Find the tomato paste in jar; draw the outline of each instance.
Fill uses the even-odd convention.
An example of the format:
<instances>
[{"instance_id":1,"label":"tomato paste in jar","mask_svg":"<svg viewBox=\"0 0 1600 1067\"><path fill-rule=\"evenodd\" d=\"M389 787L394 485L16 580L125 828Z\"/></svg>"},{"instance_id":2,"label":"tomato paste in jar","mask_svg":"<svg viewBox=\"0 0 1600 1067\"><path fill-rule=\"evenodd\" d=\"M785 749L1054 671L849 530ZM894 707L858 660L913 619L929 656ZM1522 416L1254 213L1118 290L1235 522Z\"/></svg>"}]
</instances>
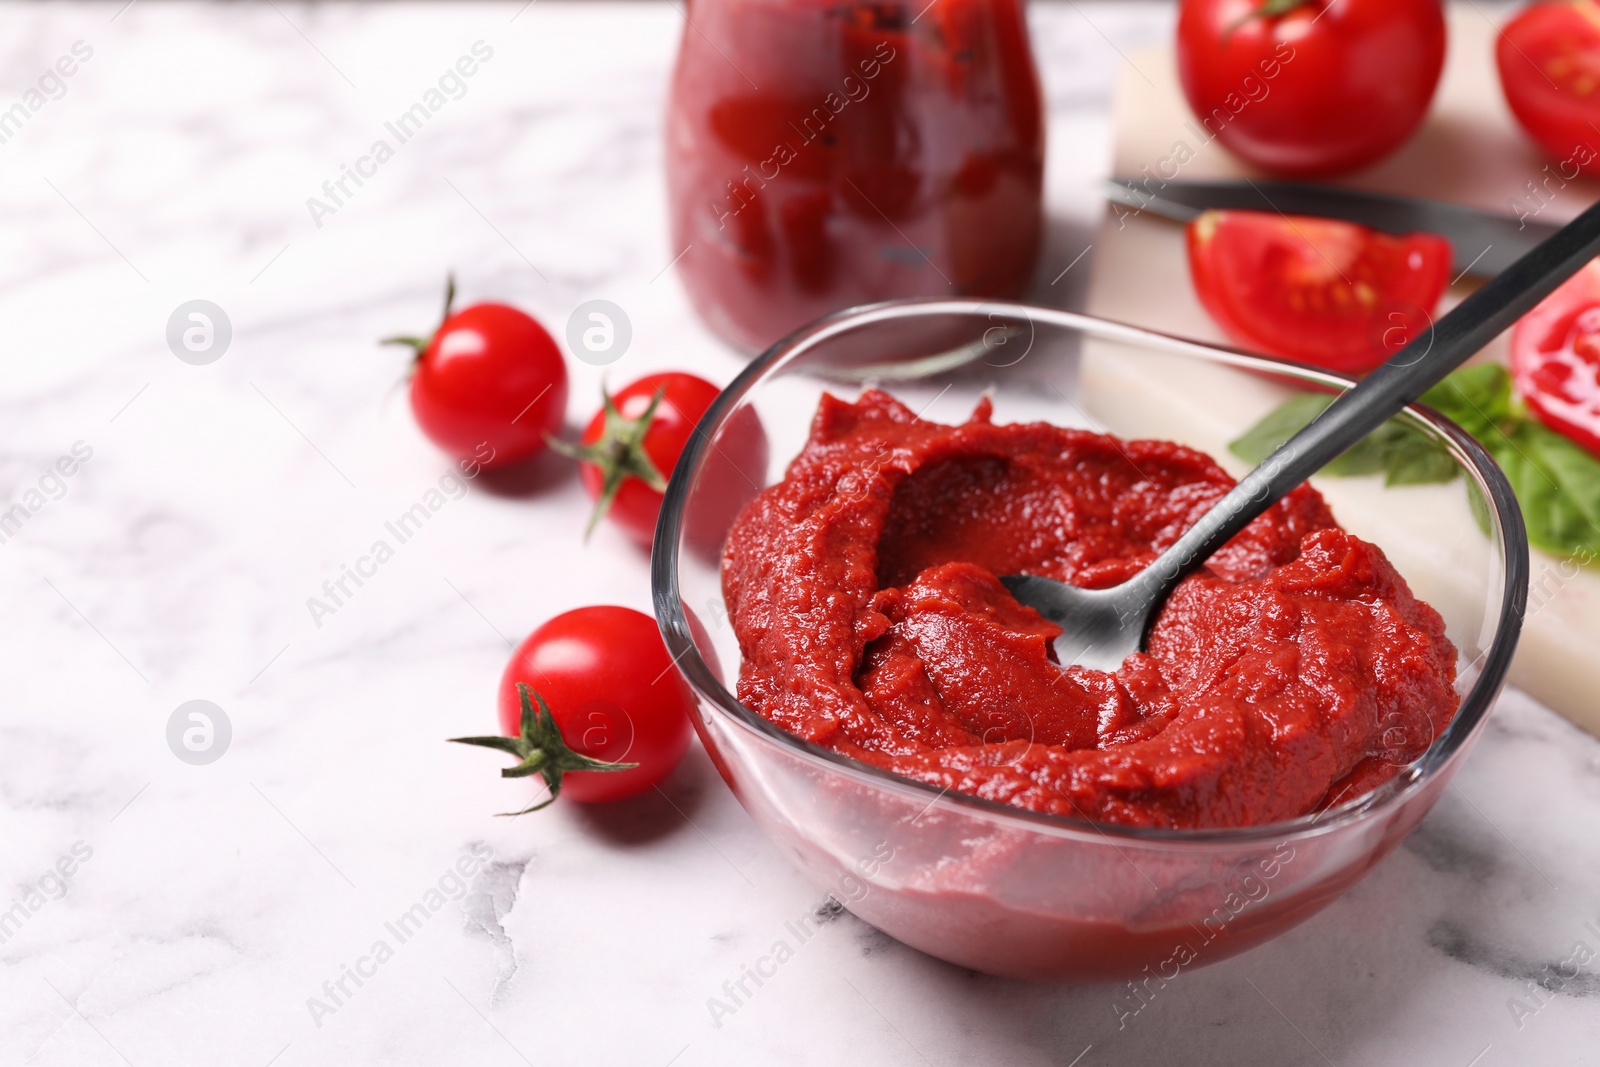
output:
<instances>
[{"instance_id":1,"label":"tomato paste in jar","mask_svg":"<svg viewBox=\"0 0 1600 1067\"><path fill-rule=\"evenodd\" d=\"M1043 114L1021 0L944 0L876 3L829 0L691 0L669 102L666 155L673 244L681 277L697 310L713 329L740 348L757 352L807 321L854 304L911 296L1015 297L1026 287L1037 255L1042 221Z\"/></svg>"}]
</instances>

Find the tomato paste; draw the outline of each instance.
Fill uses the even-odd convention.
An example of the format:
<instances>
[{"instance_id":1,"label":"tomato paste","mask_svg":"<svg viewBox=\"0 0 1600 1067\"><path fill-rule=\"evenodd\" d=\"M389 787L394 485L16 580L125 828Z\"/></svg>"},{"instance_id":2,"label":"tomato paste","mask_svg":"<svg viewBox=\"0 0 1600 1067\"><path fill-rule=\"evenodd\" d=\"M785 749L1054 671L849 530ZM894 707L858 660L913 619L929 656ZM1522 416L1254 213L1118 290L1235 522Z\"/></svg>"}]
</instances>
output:
<instances>
[{"instance_id":1,"label":"tomato paste","mask_svg":"<svg viewBox=\"0 0 1600 1067\"><path fill-rule=\"evenodd\" d=\"M740 348L758 352L808 321L852 305L910 296L1018 297L1032 274L1043 226L1044 114L1022 0L721 0L691 0L668 102L665 154L673 248L679 273L697 312L713 329Z\"/></svg>"},{"instance_id":2,"label":"tomato paste","mask_svg":"<svg viewBox=\"0 0 1600 1067\"><path fill-rule=\"evenodd\" d=\"M1133 441L1045 424L994 424L987 400L958 427L922 420L885 392L868 391L854 404L825 395L814 417L809 440L784 477L749 503L730 533L723 564L724 591L743 657L737 694L749 707L801 738L909 778L1035 811L1120 823L1168 827L1244 826L1295 817L1376 786L1424 751L1456 711L1455 652L1437 612L1415 598L1379 548L1344 532L1316 491L1302 485L1263 514L1179 585L1159 614L1146 648L1112 673L1058 664L1051 645L1058 628L1013 598L996 576L1029 572L1092 588L1117 585L1147 565L1234 484L1224 470L1202 453L1163 441Z\"/></svg>"}]
</instances>

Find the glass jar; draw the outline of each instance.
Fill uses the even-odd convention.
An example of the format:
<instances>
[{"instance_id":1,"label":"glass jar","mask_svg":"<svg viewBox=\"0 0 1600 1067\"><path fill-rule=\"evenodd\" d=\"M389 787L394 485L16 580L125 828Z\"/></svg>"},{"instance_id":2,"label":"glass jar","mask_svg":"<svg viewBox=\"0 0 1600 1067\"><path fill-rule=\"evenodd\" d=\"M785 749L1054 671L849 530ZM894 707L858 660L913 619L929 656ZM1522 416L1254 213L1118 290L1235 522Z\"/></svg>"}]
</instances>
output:
<instances>
[{"instance_id":1,"label":"glass jar","mask_svg":"<svg viewBox=\"0 0 1600 1067\"><path fill-rule=\"evenodd\" d=\"M757 352L808 321L851 305L909 296L1020 296L1032 273L1042 230L1043 110L1021 0L915 0L909 3L838 0L690 0L668 109L666 159L672 234L680 274L696 310L715 331L742 350Z\"/></svg>"}]
</instances>

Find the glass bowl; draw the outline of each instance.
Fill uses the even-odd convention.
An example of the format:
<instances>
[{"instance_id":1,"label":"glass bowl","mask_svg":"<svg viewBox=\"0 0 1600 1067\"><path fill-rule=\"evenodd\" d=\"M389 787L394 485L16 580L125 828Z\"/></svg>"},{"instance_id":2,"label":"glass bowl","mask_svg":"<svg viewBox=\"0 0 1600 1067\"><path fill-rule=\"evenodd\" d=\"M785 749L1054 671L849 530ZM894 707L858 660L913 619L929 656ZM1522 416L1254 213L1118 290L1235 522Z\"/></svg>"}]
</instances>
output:
<instances>
[{"instance_id":1,"label":"glass bowl","mask_svg":"<svg viewBox=\"0 0 1600 1067\"><path fill-rule=\"evenodd\" d=\"M1445 447L1465 477L1447 485L1385 488L1379 478L1317 479L1342 526L1381 545L1418 595L1439 610L1458 651L1459 712L1427 750L1380 788L1294 820L1236 829L1169 830L1094 823L1031 812L908 780L795 738L735 699L740 653L723 601L719 569L722 541L740 504L776 480L800 448L822 392L853 398L866 383L877 383L932 420L959 423L985 393L993 399L995 422L1042 421L1191 444L1241 473L1224 446L1295 389L1342 389L1350 380L1301 365L1241 354L1071 313L1010 303L927 299L848 310L801 329L753 361L712 406L673 473L656 534L652 565L655 609L668 649L697 695L696 728L721 775L758 825L798 867L861 919L933 957L990 974L1044 980L1097 980L1143 975L1164 980L1247 949L1308 918L1369 872L1427 814L1473 744L1504 678L1519 632L1528 579L1527 542L1516 500L1499 469L1466 433L1429 409L1413 408L1401 415ZM768 462L750 444L753 419L766 434Z\"/></svg>"}]
</instances>

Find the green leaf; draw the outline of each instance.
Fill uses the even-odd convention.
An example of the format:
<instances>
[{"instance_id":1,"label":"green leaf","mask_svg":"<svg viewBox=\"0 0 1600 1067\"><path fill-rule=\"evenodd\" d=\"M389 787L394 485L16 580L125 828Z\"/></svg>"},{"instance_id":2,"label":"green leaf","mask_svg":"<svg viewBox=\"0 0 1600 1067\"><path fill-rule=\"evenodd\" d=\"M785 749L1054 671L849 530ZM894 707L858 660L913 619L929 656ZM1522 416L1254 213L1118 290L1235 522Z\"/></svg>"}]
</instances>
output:
<instances>
[{"instance_id":1,"label":"green leaf","mask_svg":"<svg viewBox=\"0 0 1600 1067\"><path fill-rule=\"evenodd\" d=\"M1330 405L1336 397L1319 394L1303 393L1293 397L1271 412L1244 435L1230 444L1230 451L1247 463L1260 464Z\"/></svg>"},{"instance_id":2,"label":"green leaf","mask_svg":"<svg viewBox=\"0 0 1600 1067\"><path fill-rule=\"evenodd\" d=\"M1541 471L1525 450L1511 446L1507 442L1495 450L1495 457L1511 484L1522 510L1530 542L1536 546L1558 552L1560 517L1560 491L1556 483Z\"/></svg>"},{"instance_id":3,"label":"green leaf","mask_svg":"<svg viewBox=\"0 0 1600 1067\"><path fill-rule=\"evenodd\" d=\"M1458 369L1419 398L1468 431L1503 469L1522 509L1532 545L1555 555L1581 557L1585 564L1600 556L1600 460L1581 446L1530 417L1514 393L1509 373L1500 364L1486 363ZM1404 417L1395 417L1326 466L1322 473L1338 476L1383 475L1388 486L1450 482L1460 469L1442 445ZM1259 463L1329 406L1333 398L1319 394L1301 394L1285 402L1230 446L1232 452L1248 462ZM1469 487L1469 502L1476 522L1487 533L1490 529L1488 503L1474 487Z\"/></svg>"},{"instance_id":4,"label":"green leaf","mask_svg":"<svg viewBox=\"0 0 1600 1067\"><path fill-rule=\"evenodd\" d=\"M1564 436L1530 419L1518 426L1508 442L1523 455L1517 469L1520 477L1512 485L1523 505L1531 543L1560 556L1600 550L1600 460Z\"/></svg>"},{"instance_id":5,"label":"green leaf","mask_svg":"<svg viewBox=\"0 0 1600 1067\"><path fill-rule=\"evenodd\" d=\"M1323 469L1328 473L1340 476L1360 476L1384 472L1393 435L1390 426L1385 424L1332 461Z\"/></svg>"},{"instance_id":6,"label":"green leaf","mask_svg":"<svg viewBox=\"0 0 1600 1067\"><path fill-rule=\"evenodd\" d=\"M1459 369L1423 394L1420 400L1460 425L1480 441L1486 441L1501 424L1518 421L1508 372L1499 364L1485 363Z\"/></svg>"},{"instance_id":7,"label":"green leaf","mask_svg":"<svg viewBox=\"0 0 1600 1067\"><path fill-rule=\"evenodd\" d=\"M1343 477L1384 474L1389 485L1450 482L1460 471L1449 454L1423 431L1403 418L1392 419L1326 465L1322 473ZM1299 394L1281 405L1229 446L1232 452L1245 461L1259 464L1330 405L1335 398L1320 394Z\"/></svg>"},{"instance_id":8,"label":"green leaf","mask_svg":"<svg viewBox=\"0 0 1600 1067\"><path fill-rule=\"evenodd\" d=\"M1403 426L1405 432L1394 441L1385 469L1385 484L1391 486L1448 483L1460 475L1460 468L1452 456L1438 443L1413 426Z\"/></svg>"}]
</instances>

